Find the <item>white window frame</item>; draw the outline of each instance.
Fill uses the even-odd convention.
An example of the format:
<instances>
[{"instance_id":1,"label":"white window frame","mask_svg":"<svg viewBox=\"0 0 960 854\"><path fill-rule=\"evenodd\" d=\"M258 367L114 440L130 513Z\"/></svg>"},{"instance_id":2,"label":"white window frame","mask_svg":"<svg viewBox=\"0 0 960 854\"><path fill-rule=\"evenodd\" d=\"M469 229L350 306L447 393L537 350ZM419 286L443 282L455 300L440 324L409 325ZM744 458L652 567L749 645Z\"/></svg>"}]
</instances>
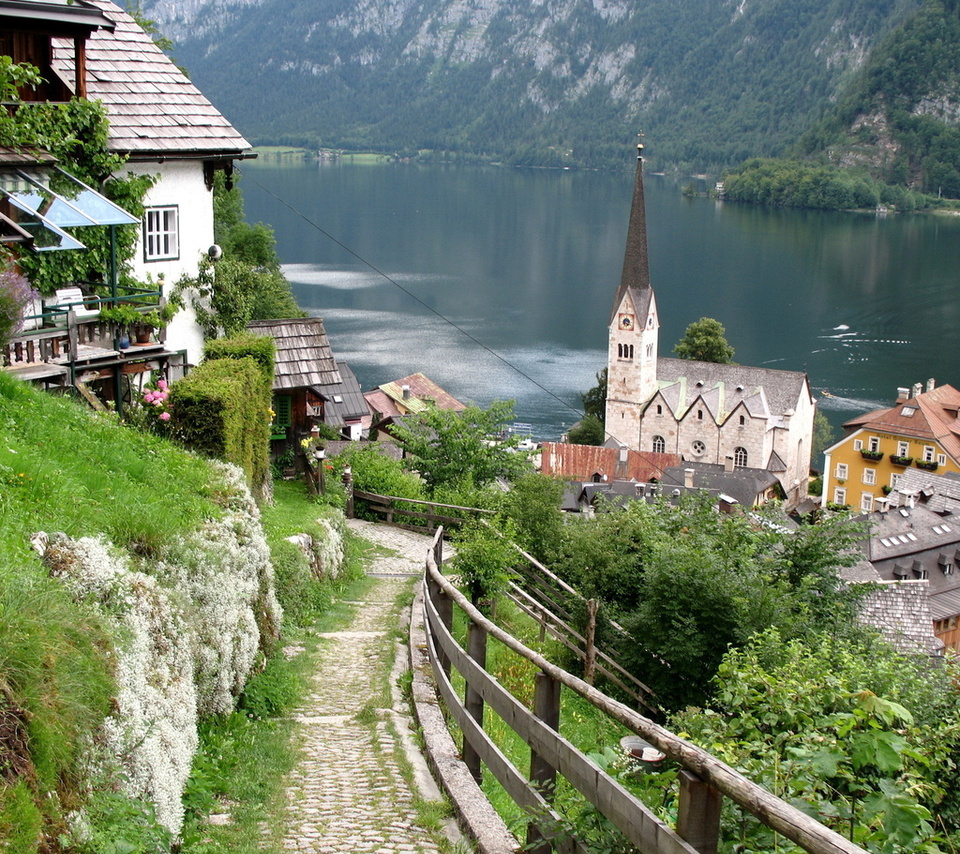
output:
<instances>
[{"instance_id":1,"label":"white window frame","mask_svg":"<svg viewBox=\"0 0 960 854\"><path fill-rule=\"evenodd\" d=\"M932 446L924 446L923 453L923 462L934 462L936 457L936 448Z\"/></svg>"},{"instance_id":2,"label":"white window frame","mask_svg":"<svg viewBox=\"0 0 960 854\"><path fill-rule=\"evenodd\" d=\"M664 437L659 435L654 435L652 442L652 449L654 453L665 453L665 441Z\"/></svg>"},{"instance_id":3,"label":"white window frame","mask_svg":"<svg viewBox=\"0 0 960 854\"><path fill-rule=\"evenodd\" d=\"M947 457L946 454L937 454L937 461L938 465L946 465L947 461Z\"/></svg>"},{"instance_id":4,"label":"white window frame","mask_svg":"<svg viewBox=\"0 0 960 854\"><path fill-rule=\"evenodd\" d=\"M909 442L899 441L898 446L897 456L902 457L906 457L910 455L910 451Z\"/></svg>"},{"instance_id":5,"label":"white window frame","mask_svg":"<svg viewBox=\"0 0 960 854\"><path fill-rule=\"evenodd\" d=\"M865 512L872 512L873 508L874 496L870 493L862 493L860 505L860 509Z\"/></svg>"},{"instance_id":6,"label":"white window frame","mask_svg":"<svg viewBox=\"0 0 960 854\"><path fill-rule=\"evenodd\" d=\"M859 451L863 450L864 445L862 439L855 439L854 444L854 450Z\"/></svg>"},{"instance_id":7,"label":"white window frame","mask_svg":"<svg viewBox=\"0 0 960 854\"><path fill-rule=\"evenodd\" d=\"M845 463L837 463L836 468L835 476L838 480L842 479L844 480L848 478L848 465Z\"/></svg>"},{"instance_id":8,"label":"white window frame","mask_svg":"<svg viewBox=\"0 0 960 854\"><path fill-rule=\"evenodd\" d=\"M876 469L868 468L864 468L862 476L862 482L867 485L876 485Z\"/></svg>"},{"instance_id":9,"label":"white window frame","mask_svg":"<svg viewBox=\"0 0 960 854\"><path fill-rule=\"evenodd\" d=\"M868 450L871 452L876 452L880 450L880 439L877 437L870 437L868 443Z\"/></svg>"},{"instance_id":10,"label":"white window frame","mask_svg":"<svg viewBox=\"0 0 960 854\"><path fill-rule=\"evenodd\" d=\"M834 503L838 505L846 505L846 496L847 490L843 487L836 487L834 491Z\"/></svg>"},{"instance_id":11,"label":"white window frame","mask_svg":"<svg viewBox=\"0 0 960 854\"><path fill-rule=\"evenodd\" d=\"M143 228L143 249L145 262L169 260L178 260L180 256L179 235L179 206L175 205L150 207L144 211Z\"/></svg>"}]
</instances>

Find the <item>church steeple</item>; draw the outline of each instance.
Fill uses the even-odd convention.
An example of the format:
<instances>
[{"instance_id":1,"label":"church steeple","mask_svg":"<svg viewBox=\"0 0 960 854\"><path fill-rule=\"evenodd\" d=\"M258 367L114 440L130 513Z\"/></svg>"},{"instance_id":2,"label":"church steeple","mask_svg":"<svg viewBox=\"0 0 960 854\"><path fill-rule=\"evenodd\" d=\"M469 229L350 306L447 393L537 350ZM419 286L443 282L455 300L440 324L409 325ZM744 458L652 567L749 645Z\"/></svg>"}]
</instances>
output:
<instances>
[{"instance_id":1,"label":"church steeple","mask_svg":"<svg viewBox=\"0 0 960 854\"><path fill-rule=\"evenodd\" d=\"M649 276L642 166L643 143L638 145L638 162L621 281L616 295L609 325L607 395L605 427L608 433L628 447L638 448L643 408L658 391L658 337L659 323L655 299Z\"/></svg>"},{"instance_id":2,"label":"church steeple","mask_svg":"<svg viewBox=\"0 0 960 854\"><path fill-rule=\"evenodd\" d=\"M635 182L621 280L614 302L613 313L617 312L626 292L631 289L645 290L650 288L643 179L643 145L641 141L637 147L637 164Z\"/></svg>"}]
</instances>

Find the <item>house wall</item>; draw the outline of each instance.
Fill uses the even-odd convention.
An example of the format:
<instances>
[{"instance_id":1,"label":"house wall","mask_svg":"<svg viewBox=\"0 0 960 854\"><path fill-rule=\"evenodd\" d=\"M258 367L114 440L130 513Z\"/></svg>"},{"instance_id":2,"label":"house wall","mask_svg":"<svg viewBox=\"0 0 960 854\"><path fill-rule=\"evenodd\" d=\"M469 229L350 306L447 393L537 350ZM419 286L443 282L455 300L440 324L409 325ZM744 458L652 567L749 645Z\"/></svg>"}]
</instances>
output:
<instances>
[{"instance_id":1,"label":"house wall","mask_svg":"<svg viewBox=\"0 0 960 854\"><path fill-rule=\"evenodd\" d=\"M938 475L948 472L960 472L960 467L935 440L909 437L862 428L840 440L825 453L824 486L822 500L823 505L836 502L836 491L838 487L846 490L845 503L855 509L864 509L864 496L870 496L871 509L876 509L875 499L884 497L883 486L894 489L897 478L909 467L895 464L890 461L891 455L897 455L900 442L907 443L908 452L907 456L912 458L911 466L916 466L916 460L923 460L925 448L934 448L934 460L941 456L946 458L945 464L938 464L934 470ZM870 439L876 439L883 458L878 461L864 459L856 444L861 443L864 450L870 450ZM873 471L874 484L864 482L868 469ZM837 468L846 464L847 478L840 478Z\"/></svg>"},{"instance_id":2,"label":"house wall","mask_svg":"<svg viewBox=\"0 0 960 854\"><path fill-rule=\"evenodd\" d=\"M134 275L145 282L149 275L156 283L163 276L163 292L166 297L183 275L197 276L200 261L214 241L213 218L213 195L205 186L202 160L161 162L128 163L123 170L160 177L148 193L145 202L146 207L176 206L178 213L178 233L179 251L177 259L149 261L144 260L143 226L133 262ZM191 309L188 307L176 315L167 328L166 346L173 350L187 350L189 364L197 364L203 356L203 336Z\"/></svg>"}]
</instances>

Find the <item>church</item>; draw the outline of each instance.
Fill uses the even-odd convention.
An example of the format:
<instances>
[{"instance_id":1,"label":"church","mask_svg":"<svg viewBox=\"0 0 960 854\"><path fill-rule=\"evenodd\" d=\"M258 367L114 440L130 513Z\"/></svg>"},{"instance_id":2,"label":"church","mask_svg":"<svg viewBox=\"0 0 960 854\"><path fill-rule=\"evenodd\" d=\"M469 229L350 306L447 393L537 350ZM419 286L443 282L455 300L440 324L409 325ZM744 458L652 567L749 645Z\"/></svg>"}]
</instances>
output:
<instances>
[{"instance_id":1,"label":"church","mask_svg":"<svg viewBox=\"0 0 960 854\"><path fill-rule=\"evenodd\" d=\"M649 278L642 166L642 149L640 145L622 277L614 302L609 325L607 396L605 426L609 442L635 450L681 455L686 464L713 464L732 469L759 469L771 473L779 483L787 510L806 498L811 451L815 402L806 373L659 357L659 320L655 296Z\"/></svg>"}]
</instances>

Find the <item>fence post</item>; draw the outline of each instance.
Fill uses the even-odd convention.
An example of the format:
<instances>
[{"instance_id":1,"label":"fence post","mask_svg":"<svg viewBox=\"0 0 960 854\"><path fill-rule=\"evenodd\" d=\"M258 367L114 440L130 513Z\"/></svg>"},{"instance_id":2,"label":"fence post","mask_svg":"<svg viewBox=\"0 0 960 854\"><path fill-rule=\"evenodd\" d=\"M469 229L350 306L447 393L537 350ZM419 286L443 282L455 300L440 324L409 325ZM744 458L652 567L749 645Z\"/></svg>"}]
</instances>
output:
<instances>
[{"instance_id":1,"label":"fence post","mask_svg":"<svg viewBox=\"0 0 960 854\"><path fill-rule=\"evenodd\" d=\"M686 769L680 771L679 779L680 785L677 825L677 833L701 854L717 854L720 828L722 797L719 791Z\"/></svg>"},{"instance_id":2,"label":"fence post","mask_svg":"<svg viewBox=\"0 0 960 854\"><path fill-rule=\"evenodd\" d=\"M587 621L585 629L585 648L584 681L590 685L594 685L596 662L596 651L595 640L598 603L594 597L586 601Z\"/></svg>"},{"instance_id":3,"label":"fence post","mask_svg":"<svg viewBox=\"0 0 960 854\"><path fill-rule=\"evenodd\" d=\"M354 518L354 498L352 470L350 466L346 466L343 472L342 481L346 494L346 505L345 512L346 518Z\"/></svg>"},{"instance_id":4,"label":"fence post","mask_svg":"<svg viewBox=\"0 0 960 854\"><path fill-rule=\"evenodd\" d=\"M436 584L436 594L433 598L433 603L442 624L448 632L452 632L453 622L453 600L440 586ZM442 525L439 534L436 538L434 548L434 559L438 572L443 573L443 548ZM448 655L441 650L438 650L438 657L441 668L448 680L451 674L451 663Z\"/></svg>"},{"instance_id":5,"label":"fence post","mask_svg":"<svg viewBox=\"0 0 960 854\"><path fill-rule=\"evenodd\" d=\"M467 634L467 654L482 668L486 669L486 643L487 635L486 631L471 620L468 625ZM465 690L464 703L467 713L483 728L484 700L468 683ZM463 751L463 761L478 784L482 782L481 760L477 753L464 736Z\"/></svg>"},{"instance_id":6,"label":"fence post","mask_svg":"<svg viewBox=\"0 0 960 854\"><path fill-rule=\"evenodd\" d=\"M533 714L554 731L559 731L561 683L541 671L536 673L533 706ZM531 748L530 774L529 778L547 802L552 803L555 791L557 770ZM535 823L535 818L528 821L525 851L529 854L550 854L552 848Z\"/></svg>"}]
</instances>

